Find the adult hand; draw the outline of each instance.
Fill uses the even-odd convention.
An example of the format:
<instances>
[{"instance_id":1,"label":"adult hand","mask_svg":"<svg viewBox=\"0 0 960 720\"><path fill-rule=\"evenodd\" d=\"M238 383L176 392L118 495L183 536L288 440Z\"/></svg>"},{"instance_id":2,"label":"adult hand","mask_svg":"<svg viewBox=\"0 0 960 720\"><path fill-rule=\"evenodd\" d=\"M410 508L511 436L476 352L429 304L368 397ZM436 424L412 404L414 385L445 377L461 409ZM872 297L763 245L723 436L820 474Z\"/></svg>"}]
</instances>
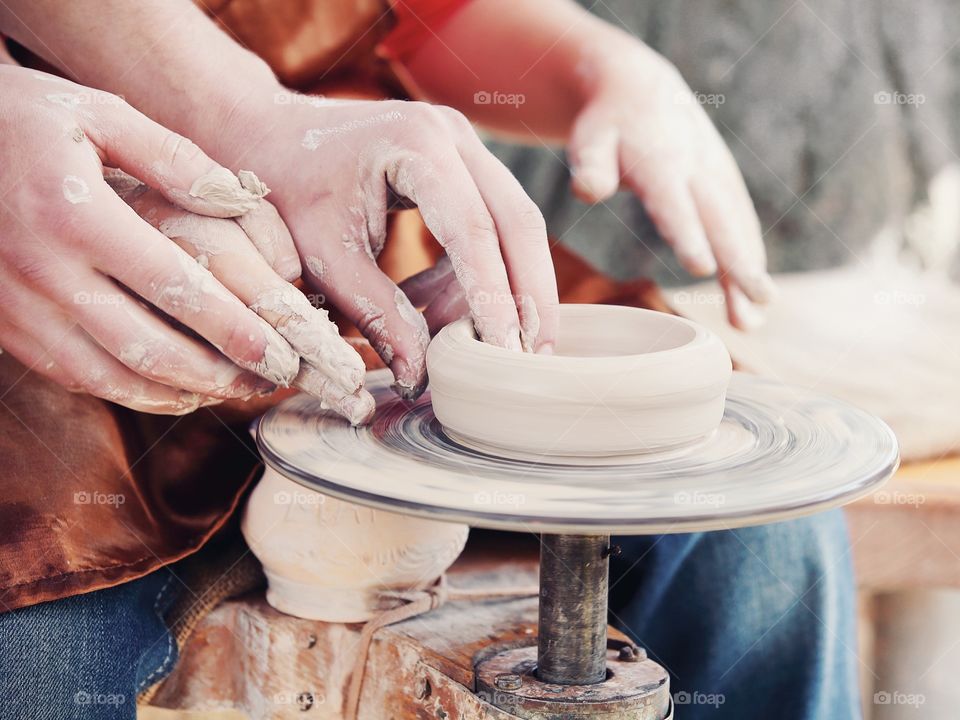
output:
<instances>
[{"instance_id":1,"label":"adult hand","mask_svg":"<svg viewBox=\"0 0 960 720\"><path fill-rule=\"evenodd\" d=\"M0 232L0 344L28 366L68 386L145 412L183 413L216 399L242 397L292 383L300 370L300 358L289 342L183 250L145 222L104 181L103 166L120 168L160 191L167 200L190 212L217 217L252 215L246 233L285 276L294 276L297 267L290 243L263 205L261 187L244 187L236 176L212 161L194 145L146 118L116 97L26 68L0 67L4 99L0 120ZM353 383L353 370L345 367L343 386Z\"/></svg>"},{"instance_id":2,"label":"adult hand","mask_svg":"<svg viewBox=\"0 0 960 720\"><path fill-rule=\"evenodd\" d=\"M464 116L447 108L415 102L385 101L327 101L283 93L240 103L221 133L217 155L226 162L249 163L273 190L271 197L292 232L310 283L317 287L361 330L394 373L398 393L414 398L426 385L425 352L429 337L425 320L403 292L378 269L375 259L385 239L387 213L394 205L417 205L428 227L447 251L456 280L482 341L520 351L522 338L528 348L547 353L555 342L557 290L542 216L511 174L487 151Z\"/></svg>"},{"instance_id":3,"label":"adult hand","mask_svg":"<svg viewBox=\"0 0 960 720\"><path fill-rule=\"evenodd\" d=\"M324 404L356 424L364 423L372 417L375 406L372 396L361 388L365 368L356 351L346 343L324 309L314 306L309 298L272 269L252 239L251 228L267 227L274 232L287 232L270 204L265 199L259 213L224 219L199 215L186 211L167 200L162 194L120 171L111 171L106 174L108 183L138 214L179 246L223 283L225 287L278 331L301 357L301 369L294 382L294 386L321 399Z\"/></svg>"}]
</instances>

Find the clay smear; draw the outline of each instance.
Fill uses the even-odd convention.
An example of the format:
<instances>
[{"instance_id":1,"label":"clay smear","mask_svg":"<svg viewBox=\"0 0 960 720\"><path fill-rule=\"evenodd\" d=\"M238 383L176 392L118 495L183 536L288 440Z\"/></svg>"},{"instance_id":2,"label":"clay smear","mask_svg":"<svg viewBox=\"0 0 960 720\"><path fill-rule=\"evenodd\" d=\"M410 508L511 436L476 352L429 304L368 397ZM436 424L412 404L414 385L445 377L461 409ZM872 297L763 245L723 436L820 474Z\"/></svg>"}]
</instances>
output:
<instances>
[{"instance_id":1,"label":"clay smear","mask_svg":"<svg viewBox=\"0 0 960 720\"><path fill-rule=\"evenodd\" d=\"M209 203L212 207L225 213L225 217L241 215L256 208L261 198L270 191L251 171L241 171L242 180L225 168L218 166L195 180L189 191L189 197Z\"/></svg>"},{"instance_id":2,"label":"clay smear","mask_svg":"<svg viewBox=\"0 0 960 720\"><path fill-rule=\"evenodd\" d=\"M80 204L92 202L92 196L88 185L83 179L73 175L67 175L64 179L62 185L62 190L64 198L72 204Z\"/></svg>"},{"instance_id":3,"label":"clay smear","mask_svg":"<svg viewBox=\"0 0 960 720\"><path fill-rule=\"evenodd\" d=\"M272 324L302 356L306 361L315 366L347 392L353 392L362 386L365 370L362 359L341 337L337 327L330 319L326 310L315 308L304 295L294 287L280 289L272 289L261 293L250 307Z\"/></svg>"}]
</instances>

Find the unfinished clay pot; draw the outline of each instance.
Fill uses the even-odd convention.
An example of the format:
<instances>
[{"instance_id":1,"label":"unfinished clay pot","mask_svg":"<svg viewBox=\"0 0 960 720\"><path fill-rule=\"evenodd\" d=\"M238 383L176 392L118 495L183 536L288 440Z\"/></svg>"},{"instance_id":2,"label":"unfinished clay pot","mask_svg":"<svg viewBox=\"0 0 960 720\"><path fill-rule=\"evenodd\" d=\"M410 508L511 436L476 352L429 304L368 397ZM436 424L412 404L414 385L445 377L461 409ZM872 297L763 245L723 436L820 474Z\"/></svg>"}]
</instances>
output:
<instances>
[{"instance_id":1,"label":"unfinished clay pot","mask_svg":"<svg viewBox=\"0 0 960 720\"><path fill-rule=\"evenodd\" d=\"M381 511L345 502L301 487L268 467L247 503L241 525L244 537L263 567L268 581L267 601L279 611L299 617L330 622L362 622L397 604L393 599L382 597L382 591L421 589L433 583L457 559L467 540L468 526L435 521Z\"/></svg>"},{"instance_id":2,"label":"unfinished clay pot","mask_svg":"<svg viewBox=\"0 0 960 720\"><path fill-rule=\"evenodd\" d=\"M501 451L530 455L587 457L645 453L683 445L704 438L717 428L723 416L725 395L732 371L730 357L719 339L708 330L682 318L660 312L620 306L561 304L558 341L553 355L521 353L479 342L468 318L444 327L428 348L427 361L433 409L445 431L456 440L494 453Z\"/></svg>"}]
</instances>

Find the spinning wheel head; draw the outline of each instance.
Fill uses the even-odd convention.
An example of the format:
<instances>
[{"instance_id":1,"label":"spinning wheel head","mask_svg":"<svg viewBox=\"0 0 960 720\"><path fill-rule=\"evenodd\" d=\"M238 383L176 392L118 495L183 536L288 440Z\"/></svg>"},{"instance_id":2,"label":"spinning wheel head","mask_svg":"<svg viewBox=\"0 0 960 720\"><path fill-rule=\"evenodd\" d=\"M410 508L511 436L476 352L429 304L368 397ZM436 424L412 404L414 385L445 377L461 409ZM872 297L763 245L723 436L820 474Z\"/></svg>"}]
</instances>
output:
<instances>
[{"instance_id":1,"label":"spinning wheel head","mask_svg":"<svg viewBox=\"0 0 960 720\"><path fill-rule=\"evenodd\" d=\"M270 410L258 424L257 441L265 461L283 475L310 488L350 501L394 512L506 530L584 534L646 534L713 530L786 519L845 504L877 488L898 465L897 443L891 430L881 421L843 402L736 372L729 387L724 418L718 430L703 441L666 451L639 455L581 459L516 455L509 457L459 442L444 431L432 413L429 392L413 405L396 398L389 389L389 371L371 372L367 385L377 400L377 414L371 426L356 428L321 408L319 401L301 394Z\"/></svg>"}]
</instances>

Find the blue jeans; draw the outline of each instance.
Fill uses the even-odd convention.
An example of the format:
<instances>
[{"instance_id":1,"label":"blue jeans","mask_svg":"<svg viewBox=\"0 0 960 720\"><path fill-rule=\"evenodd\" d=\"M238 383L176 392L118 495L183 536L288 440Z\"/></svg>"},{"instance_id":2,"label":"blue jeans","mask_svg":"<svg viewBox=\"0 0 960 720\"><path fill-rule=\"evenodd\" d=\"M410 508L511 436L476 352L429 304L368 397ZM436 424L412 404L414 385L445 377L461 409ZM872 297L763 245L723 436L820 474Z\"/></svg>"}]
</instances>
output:
<instances>
[{"instance_id":1,"label":"blue jeans","mask_svg":"<svg viewBox=\"0 0 960 720\"><path fill-rule=\"evenodd\" d=\"M832 511L808 518L765 526L716 532L643 537L614 538L623 553L611 560L610 621L648 651L649 656L669 670L677 720L732 720L746 718L775 718L779 720L849 720L861 717L857 671L853 574L845 519L840 511Z\"/></svg>"},{"instance_id":2,"label":"blue jeans","mask_svg":"<svg viewBox=\"0 0 960 720\"><path fill-rule=\"evenodd\" d=\"M178 660L176 644L162 617L181 585L166 568L120 586L0 614L0 720L135 720L137 693L166 675Z\"/></svg>"},{"instance_id":3,"label":"blue jeans","mask_svg":"<svg viewBox=\"0 0 960 720\"><path fill-rule=\"evenodd\" d=\"M720 532L617 539L624 552L611 565L611 621L634 638L670 672L678 720L763 718L818 720L859 718L853 631L853 587L845 525L839 511L765 527ZM134 720L136 692L166 675L176 662L176 648L161 615L180 585L166 569L119 587L0 614L0 720L89 719Z\"/></svg>"}]
</instances>

